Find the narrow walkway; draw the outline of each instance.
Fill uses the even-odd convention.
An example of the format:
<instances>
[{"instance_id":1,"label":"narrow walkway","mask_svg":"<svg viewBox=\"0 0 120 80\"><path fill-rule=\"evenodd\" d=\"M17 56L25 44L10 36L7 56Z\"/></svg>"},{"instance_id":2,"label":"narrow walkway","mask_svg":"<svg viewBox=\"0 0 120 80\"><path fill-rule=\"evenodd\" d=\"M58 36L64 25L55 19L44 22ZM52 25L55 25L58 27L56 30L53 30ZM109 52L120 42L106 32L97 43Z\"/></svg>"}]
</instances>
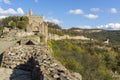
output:
<instances>
[{"instance_id":1,"label":"narrow walkway","mask_svg":"<svg viewBox=\"0 0 120 80\"><path fill-rule=\"evenodd\" d=\"M15 71L14 69L14 75L11 76L11 75L13 72L13 70L12 69L0 68L0 80L31 80L31 76L30 72L25 71L16 69Z\"/></svg>"},{"instance_id":2,"label":"narrow walkway","mask_svg":"<svg viewBox=\"0 0 120 80\"><path fill-rule=\"evenodd\" d=\"M15 41L5 41L1 40L3 41L0 40L0 55L2 53L7 49L12 46L17 42Z\"/></svg>"}]
</instances>

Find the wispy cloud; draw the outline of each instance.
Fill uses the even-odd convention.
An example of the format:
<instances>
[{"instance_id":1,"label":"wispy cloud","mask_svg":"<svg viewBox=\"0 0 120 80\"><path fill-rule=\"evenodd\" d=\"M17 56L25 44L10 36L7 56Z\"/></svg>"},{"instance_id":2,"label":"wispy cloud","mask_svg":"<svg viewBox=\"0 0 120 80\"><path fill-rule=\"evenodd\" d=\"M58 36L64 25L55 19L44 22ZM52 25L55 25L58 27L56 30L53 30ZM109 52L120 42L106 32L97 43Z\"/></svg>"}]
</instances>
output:
<instances>
[{"instance_id":1,"label":"wispy cloud","mask_svg":"<svg viewBox=\"0 0 120 80\"><path fill-rule=\"evenodd\" d=\"M4 10L4 9L0 7L0 15L14 15L18 14L16 15L20 14L24 14L24 12L22 8L18 8L16 12L14 9L10 8L6 10Z\"/></svg>"},{"instance_id":2,"label":"wispy cloud","mask_svg":"<svg viewBox=\"0 0 120 80\"><path fill-rule=\"evenodd\" d=\"M78 28L87 29L91 29L92 27L88 25L84 25L82 26L77 26Z\"/></svg>"},{"instance_id":3,"label":"wispy cloud","mask_svg":"<svg viewBox=\"0 0 120 80\"><path fill-rule=\"evenodd\" d=\"M76 14L76 15L80 14L84 14L83 10L79 9L74 9L76 10L69 10L68 13L71 14Z\"/></svg>"},{"instance_id":4,"label":"wispy cloud","mask_svg":"<svg viewBox=\"0 0 120 80\"><path fill-rule=\"evenodd\" d=\"M4 0L2 1L6 4L11 4L10 0Z\"/></svg>"},{"instance_id":5,"label":"wispy cloud","mask_svg":"<svg viewBox=\"0 0 120 80\"><path fill-rule=\"evenodd\" d=\"M24 14L24 12L22 8L18 8L17 11L18 14Z\"/></svg>"},{"instance_id":6,"label":"wispy cloud","mask_svg":"<svg viewBox=\"0 0 120 80\"><path fill-rule=\"evenodd\" d=\"M110 12L114 14L118 13L117 9L116 8L112 8L111 7Z\"/></svg>"},{"instance_id":7,"label":"wispy cloud","mask_svg":"<svg viewBox=\"0 0 120 80\"><path fill-rule=\"evenodd\" d=\"M62 24L64 22L60 20L52 17L44 17L44 20L50 22L52 22L56 24Z\"/></svg>"},{"instance_id":8,"label":"wispy cloud","mask_svg":"<svg viewBox=\"0 0 120 80\"><path fill-rule=\"evenodd\" d=\"M95 12L99 12L100 10L100 8L91 8L90 11Z\"/></svg>"},{"instance_id":9,"label":"wispy cloud","mask_svg":"<svg viewBox=\"0 0 120 80\"><path fill-rule=\"evenodd\" d=\"M108 24L98 26L96 27L100 29L113 30L120 30L120 23L108 23Z\"/></svg>"},{"instance_id":10,"label":"wispy cloud","mask_svg":"<svg viewBox=\"0 0 120 80\"><path fill-rule=\"evenodd\" d=\"M92 19L96 19L100 16L92 14L88 14L83 16L87 17L85 18Z\"/></svg>"},{"instance_id":11,"label":"wispy cloud","mask_svg":"<svg viewBox=\"0 0 120 80\"><path fill-rule=\"evenodd\" d=\"M0 19L3 18L8 17L6 16L17 15L23 15L24 13L23 9L21 8L17 8L19 9L15 10L12 8L8 8L10 9L4 10L4 9L0 7Z\"/></svg>"}]
</instances>

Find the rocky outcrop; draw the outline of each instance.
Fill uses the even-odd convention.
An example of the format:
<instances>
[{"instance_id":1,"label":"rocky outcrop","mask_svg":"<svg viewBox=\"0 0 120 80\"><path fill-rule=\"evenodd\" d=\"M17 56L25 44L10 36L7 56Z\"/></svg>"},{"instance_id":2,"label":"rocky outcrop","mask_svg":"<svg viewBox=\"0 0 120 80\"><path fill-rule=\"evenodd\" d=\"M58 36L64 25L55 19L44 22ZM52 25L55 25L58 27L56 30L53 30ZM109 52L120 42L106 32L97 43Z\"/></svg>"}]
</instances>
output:
<instances>
[{"instance_id":1,"label":"rocky outcrop","mask_svg":"<svg viewBox=\"0 0 120 80\"><path fill-rule=\"evenodd\" d=\"M21 46L17 46L9 48L8 50L4 52L1 66L7 68L13 69L13 70L15 69L27 71L31 73L31 80L81 80L81 75L77 73L73 73L73 74L68 71L60 62L56 60L51 56L49 48L45 45L19 45Z\"/></svg>"}]
</instances>

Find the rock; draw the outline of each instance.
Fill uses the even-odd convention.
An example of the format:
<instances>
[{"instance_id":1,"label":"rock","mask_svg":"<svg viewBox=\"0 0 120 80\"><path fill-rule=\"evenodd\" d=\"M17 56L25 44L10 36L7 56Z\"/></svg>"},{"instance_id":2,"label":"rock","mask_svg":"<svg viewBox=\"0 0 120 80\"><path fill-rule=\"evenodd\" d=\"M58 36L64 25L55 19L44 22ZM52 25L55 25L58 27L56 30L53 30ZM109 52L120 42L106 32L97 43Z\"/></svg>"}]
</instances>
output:
<instances>
[{"instance_id":1,"label":"rock","mask_svg":"<svg viewBox=\"0 0 120 80\"><path fill-rule=\"evenodd\" d=\"M4 67L12 69L17 68L17 69L21 69L25 71L30 71L30 75L32 75L34 79L39 77L40 74L44 75L44 80L81 80L82 78L78 76L82 76L76 73L72 74L59 62L60 61L55 60L49 52L50 52L48 48L44 45L34 45L30 46L26 45L21 45L23 46L18 46L12 47L4 52L1 66ZM22 79L20 80L30 80L26 78L29 78L27 77L23 78L24 75L20 76L17 77ZM14 53L14 55L8 55L8 53ZM31 58L32 58L32 60L28 60ZM36 68L40 68L41 69L36 69ZM1 78L1 74L0 76ZM41 77L43 77L42 75ZM17 79L16 77L15 79Z\"/></svg>"},{"instance_id":2,"label":"rock","mask_svg":"<svg viewBox=\"0 0 120 80\"><path fill-rule=\"evenodd\" d=\"M60 78L60 76L56 74L53 76L55 79Z\"/></svg>"},{"instance_id":3,"label":"rock","mask_svg":"<svg viewBox=\"0 0 120 80\"><path fill-rule=\"evenodd\" d=\"M57 63L52 63L54 64L50 64L50 67L54 67L57 66Z\"/></svg>"},{"instance_id":4,"label":"rock","mask_svg":"<svg viewBox=\"0 0 120 80\"><path fill-rule=\"evenodd\" d=\"M56 70L58 70L58 72L63 73L65 72L65 70L60 68Z\"/></svg>"},{"instance_id":5,"label":"rock","mask_svg":"<svg viewBox=\"0 0 120 80\"><path fill-rule=\"evenodd\" d=\"M71 74L79 80L82 80L82 76L78 73L75 72Z\"/></svg>"},{"instance_id":6,"label":"rock","mask_svg":"<svg viewBox=\"0 0 120 80\"><path fill-rule=\"evenodd\" d=\"M47 55L43 55L43 59L46 59L47 57Z\"/></svg>"},{"instance_id":7,"label":"rock","mask_svg":"<svg viewBox=\"0 0 120 80\"><path fill-rule=\"evenodd\" d=\"M51 72L55 70L54 68L49 68L49 69Z\"/></svg>"}]
</instances>

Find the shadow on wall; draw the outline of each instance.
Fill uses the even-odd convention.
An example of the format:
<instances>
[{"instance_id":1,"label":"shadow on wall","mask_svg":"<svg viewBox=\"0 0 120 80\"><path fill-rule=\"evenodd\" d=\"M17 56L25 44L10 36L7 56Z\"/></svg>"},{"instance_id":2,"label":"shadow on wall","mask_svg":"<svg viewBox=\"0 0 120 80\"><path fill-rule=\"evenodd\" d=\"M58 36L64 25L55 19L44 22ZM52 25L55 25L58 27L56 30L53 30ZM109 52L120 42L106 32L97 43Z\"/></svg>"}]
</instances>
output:
<instances>
[{"instance_id":1,"label":"shadow on wall","mask_svg":"<svg viewBox=\"0 0 120 80\"><path fill-rule=\"evenodd\" d=\"M3 52L1 55L0 53L0 67L1 65L3 56Z\"/></svg>"},{"instance_id":2,"label":"shadow on wall","mask_svg":"<svg viewBox=\"0 0 120 80\"><path fill-rule=\"evenodd\" d=\"M13 72L10 77L10 80L44 80L44 77L40 69L40 65L39 65L38 61L37 61L32 57L30 58L29 59L25 64L21 64L17 66L13 69Z\"/></svg>"}]
</instances>

